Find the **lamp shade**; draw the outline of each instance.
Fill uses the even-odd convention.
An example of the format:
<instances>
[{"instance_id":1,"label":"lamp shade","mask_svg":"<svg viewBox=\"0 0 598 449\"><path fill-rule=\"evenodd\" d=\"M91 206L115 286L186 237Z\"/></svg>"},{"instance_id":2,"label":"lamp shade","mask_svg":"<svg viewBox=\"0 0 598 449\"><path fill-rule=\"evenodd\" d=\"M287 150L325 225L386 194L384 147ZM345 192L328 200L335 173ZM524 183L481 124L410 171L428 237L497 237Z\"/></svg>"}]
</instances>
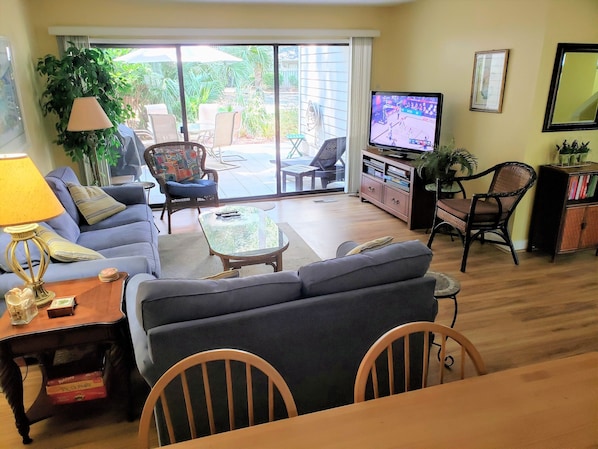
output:
<instances>
[{"instance_id":1,"label":"lamp shade","mask_svg":"<svg viewBox=\"0 0 598 449\"><path fill-rule=\"evenodd\" d=\"M65 211L63 207L37 168L26 154L0 154L0 196L2 203L0 210L0 227L13 226L35 223L53 218Z\"/></svg>"},{"instance_id":2,"label":"lamp shade","mask_svg":"<svg viewBox=\"0 0 598 449\"><path fill-rule=\"evenodd\" d=\"M74 100L66 131L90 131L111 128L114 126L113 125L100 105L95 97L81 97Z\"/></svg>"}]
</instances>

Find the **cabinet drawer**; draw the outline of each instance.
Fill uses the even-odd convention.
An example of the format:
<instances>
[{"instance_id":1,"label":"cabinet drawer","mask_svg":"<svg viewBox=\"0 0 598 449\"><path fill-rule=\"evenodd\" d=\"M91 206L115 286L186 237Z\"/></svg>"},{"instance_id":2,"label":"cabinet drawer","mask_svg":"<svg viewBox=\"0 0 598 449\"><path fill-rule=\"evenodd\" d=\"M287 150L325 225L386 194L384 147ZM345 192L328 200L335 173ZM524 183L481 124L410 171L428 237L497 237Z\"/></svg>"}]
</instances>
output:
<instances>
[{"instance_id":1,"label":"cabinet drawer","mask_svg":"<svg viewBox=\"0 0 598 449\"><path fill-rule=\"evenodd\" d=\"M382 182L373 179L367 176L362 175L361 182L361 194L379 202L382 202L382 195L383 187Z\"/></svg>"},{"instance_id":2,"label":"cabinet drawer","mask_svg":"<svg viewBox=\"0 0 598 449\"><path fill-rule=\"evenodd\" d=\"M400 190L392 188L387 185L385 188L383 198L383 203L388 207L393 210L393 212L405 217L409 217L409 193Z\"/></svg>"}]
</instances>

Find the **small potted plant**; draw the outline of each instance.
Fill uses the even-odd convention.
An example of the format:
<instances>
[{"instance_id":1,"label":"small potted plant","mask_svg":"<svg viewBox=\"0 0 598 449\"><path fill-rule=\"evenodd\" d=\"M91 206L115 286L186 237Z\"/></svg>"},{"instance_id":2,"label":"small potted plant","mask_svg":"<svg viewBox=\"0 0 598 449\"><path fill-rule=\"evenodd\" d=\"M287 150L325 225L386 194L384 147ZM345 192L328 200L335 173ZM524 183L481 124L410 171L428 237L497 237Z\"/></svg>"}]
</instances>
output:
<instances>
[{"instance_id":1,"label":"small potted plant","mask_svg":"<svg viewBox=\"0 0 598 449\"><path fill-rule=\"evenodd\" d=\"M583 164L586 162L588 154L590 150L588 146L590 142L589 141L587 142L582 142L577 149L578 159L578 163Z\"/></svg>"},{"instance_id":2,"label":"small potted plant","mask_svg":"<svg viewBox=\"0 0 598 449\"><path fill-rule=\"evenodd\" d=\"M433 151L422 153L415 162L415 166L420 177L429 182L435 182L436 178L442 180L444 184L450 185L457 173L465 172L467 176L471 175L477 167L477 158L464 148L455 148L454 140L447 144L438 146L433 149Z\"/></svg>"}]
</instances>

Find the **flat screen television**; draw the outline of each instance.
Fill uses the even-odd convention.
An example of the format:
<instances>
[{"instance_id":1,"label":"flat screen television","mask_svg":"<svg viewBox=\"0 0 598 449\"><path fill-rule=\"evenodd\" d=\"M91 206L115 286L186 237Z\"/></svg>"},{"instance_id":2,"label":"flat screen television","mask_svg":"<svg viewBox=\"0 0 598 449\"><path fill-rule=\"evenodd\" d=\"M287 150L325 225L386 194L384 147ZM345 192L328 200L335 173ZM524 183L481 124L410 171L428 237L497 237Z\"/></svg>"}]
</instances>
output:
<instances>
[{"instance_id":1,"label":"flat screen television","mask_svg":"<svg viewBox=\"0 0 598 449\"><path fill-rule=\"evenodd\" d=\"M377 91L371 91L371 109L369 135L369 145L384 150L390 150L389 155L408 158L414 157L423 152L431 151L439 144L443 99L443 93Z\"/></svg>"}]
</instances>

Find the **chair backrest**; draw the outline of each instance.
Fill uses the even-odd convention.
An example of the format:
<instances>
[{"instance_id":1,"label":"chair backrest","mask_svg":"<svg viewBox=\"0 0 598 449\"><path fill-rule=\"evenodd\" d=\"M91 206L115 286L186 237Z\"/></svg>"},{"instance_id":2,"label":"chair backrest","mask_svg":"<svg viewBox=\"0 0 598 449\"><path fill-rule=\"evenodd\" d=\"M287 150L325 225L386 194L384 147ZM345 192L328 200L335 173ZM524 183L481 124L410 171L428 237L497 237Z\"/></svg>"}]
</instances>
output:
<instances>
[{"instance_id":1,"label":"chair backrest","mask_svg":"<svg viewBox=\"0 0 598 449\"><path fill-rule=\"evenodd\" d=\"M309 165L317 167L321 170L329 170L333 169L336 163L340 160L346 149L346 137L339 137L337 138L331 138L324 141L318 152L314 157L312 161Z\"/></svg>"},{"instance_id":2,"label":"chair backrest","mask_svg":"<svg viewBox=\"0 0 598 449\"><path fill-rule=\"evenodd\" d=\"M220 112L216 114L213 142L212 147L215 148L232 145L233 139L235 120L235 116L240 113L232 111L234 112Z\"/></svg>"},{"instance_id":3,"label":"chair backrest","mask_svg":"<svg viewBox=\"0 0 598 449\"><path fill-rule=\"evenodd\" d=\"M155 409L158 405L170 444L177 441L175 433L175 408L180 410L186 416L183 423L188 429L189 436L193 439L201 436L198 430L199 410L205 417L210 434L274 420L276 404L280 406L282 401L288 417L297 417L297 408L292 395L285 381L275 368L266 361L255 354L235 349L216 349L195 354L176 363L161 376L151 390L143 408L139 424L138 441L138 448L148 448L150 443L150 426ZM222 412L219 407L227 409L224 414L228 424L226 429L220 429L218 419ZM258 406L266 406L267 414L261 413ZM195 393L202 393L200 398L195 397ZM177 390L178 395L172 390Z\"/></svg>"},{"instance_id":4,"label":"chair backrest","mask_svg":"<svg viewBox=\"0 0 598 449\"><path fill-rule=\"evenodd\" d=\"M151 114L168 114L168 110L166 104L162 103L158 104L151 104L145 105L145 109L148 116Z\"/></svg>"},{"instance_id":5,"label":"chair backrest","mask_svg":"<svg viewBox=\"0 0 598 449\"><path fill-rule=\"evenodd\" d=\"M431 371L438 371L438 383L444 383L446 376L445 358L450 357L455 361L453 355L447 355L447 344L451 341L460 346L459 365L459 371L451 369L450 373L464 379L466 371L471 372L471 364L478 376L486 373L485 365L480 354L471 342L463 335L451 328L440 324L429 322L412 322L393 328L378 339L369 349L361 362L357 373L354 390L354 402L361 402L371 398L376 398L410 390L413 383L410 377L410 364L415 360L421 360L423 364L422 377L420 385L425 388L428 384L428 377ZM430 350L432 342L430 338L432 332L439 341L440 348L438 355L440 361L435 366L431 368ZM423 354L413 354L414 343L416 339L423 339Z\"/></svg>"},{"instance_id":6,"label":"chair backrest","mask_svg":"<svg viewBox=\"0 0 598 449\"><path fill-rule=\"evenodd\" d=\"M176 118L173 114L149 114L151 128L154 138L155 143L170 142L180 140L180 136Z\"/></svg>"},{"instance_id":7,"label":"chair backrest","mask_svg":"<svg viewBox=\"0 0 598 449\"><path fill-rule=\"evenodd\" d=\"M513 195L499 198L502 206L503 214L511 212L515 207L524 195L533 185L537 177L535 170L530 166L524 163L518 162L504 162L493 167L494 174L490 185L488 193L513 193Z\"/></svg>"},{"instance_id":8,"label":"chair backrest","mask_svg":"<svg viewBox=\"0 0 598 449\"><path fill-rule=\"evenodd\" d=\"M167 181L182 181L194 178L201 178L205 172L206 150L201 144L192 142L182 141L175 141L173 142L162 142L151 146L146 149L144 153L144 159L151 174L159 183L162 190L163 184Z\"/></svg>"},{"instance_id":9,"label":"chair backrest","mask_svg":"<svg viewBox=\"0 0 598 449\"><path fill-rule=\"evenodd\" d=\"M198 122L200 125L201 129L213 129L214 127L216 116L218 112L220 105L216 103L203 103L198 106Z\"/></svg>"}]
</instances>

